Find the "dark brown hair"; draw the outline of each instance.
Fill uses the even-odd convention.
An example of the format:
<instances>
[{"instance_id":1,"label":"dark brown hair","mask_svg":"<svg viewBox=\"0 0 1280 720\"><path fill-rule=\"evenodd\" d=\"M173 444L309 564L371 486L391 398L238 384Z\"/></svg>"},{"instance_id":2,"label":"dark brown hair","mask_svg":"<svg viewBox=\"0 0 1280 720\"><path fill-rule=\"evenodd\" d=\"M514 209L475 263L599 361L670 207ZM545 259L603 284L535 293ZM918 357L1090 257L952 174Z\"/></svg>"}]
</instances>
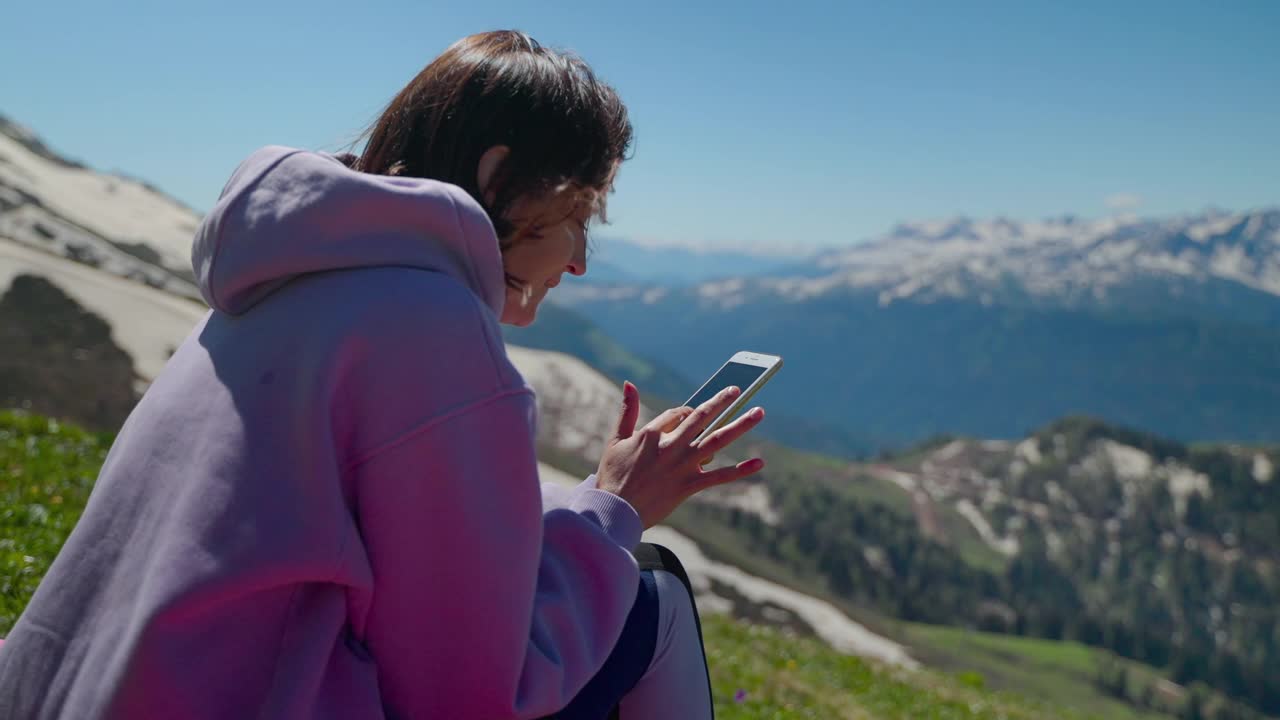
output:
<instances>
[{"instance_id":1,"label":"dark brown hair","mask_svg":"<svg viewBox=\"0 0 1280 720\"><path fill-rule=\"evenodd\" d=\"M524 197L543 197L546 193L567 190L580 192L592 205L593 214L602 215L604 195L610 190L617 165L626 157L633 135L626 109L614 89L598 79L583 59L567 52L548 49L520 31L496 31L472 35L455 43L423 69L388 105L367 133L368 142L355 168L364 172L436 179L462 187L486 209L505 248L514 229L505 214L514 200ZM511 149L491 179L492 203L483 198L477 185L477 166L484 151L502 144Z\"/></svg>"}]
</instances>

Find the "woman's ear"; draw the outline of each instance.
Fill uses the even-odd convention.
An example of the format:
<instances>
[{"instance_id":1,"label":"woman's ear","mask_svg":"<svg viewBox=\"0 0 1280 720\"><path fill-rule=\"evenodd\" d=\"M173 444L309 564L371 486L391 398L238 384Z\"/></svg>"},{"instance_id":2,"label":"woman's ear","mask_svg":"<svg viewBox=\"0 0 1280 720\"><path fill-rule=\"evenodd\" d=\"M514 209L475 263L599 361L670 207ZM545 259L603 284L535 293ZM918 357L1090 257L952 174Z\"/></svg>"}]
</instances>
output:
<instances>
[{"instance_id":1,"label":"woman's ear","mask_svg":"<svg viewBox=\"0 0 1280 720\"><path fill-rule=\"evenodd\" d=\"M486 150L479 160L477 172L477 188L487 204L492 204L496 195L496 188L489 187L497 170L510 152L509 146L497 145Z\"/></svg>"}]
</instances>

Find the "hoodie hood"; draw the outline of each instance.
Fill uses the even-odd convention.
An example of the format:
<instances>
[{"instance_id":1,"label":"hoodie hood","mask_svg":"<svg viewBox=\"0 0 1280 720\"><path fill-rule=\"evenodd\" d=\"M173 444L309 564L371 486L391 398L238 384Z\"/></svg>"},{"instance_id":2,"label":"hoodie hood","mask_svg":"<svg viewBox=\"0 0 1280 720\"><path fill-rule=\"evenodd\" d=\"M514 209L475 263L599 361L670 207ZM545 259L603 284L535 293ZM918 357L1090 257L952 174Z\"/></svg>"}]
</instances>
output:
<instances>
[{"instance_id":1,"label":"hoodie hood","mask_svg":"<svg viewBox=\"0 0 1280 720\"><path fill-rule=\"evenodd\" d=\"M507 295L502 260L495 231L484 209L460 187L433 180L372 175L351 170L333 156L271 145L254 153L236 169L216 204L199 226L193 245L193 265L204 300L214 309L232 315L242 314L293 278L307 273L382 266L405 266L446 273L468 286L499 317Z\"/></svg>"}]
</instances>

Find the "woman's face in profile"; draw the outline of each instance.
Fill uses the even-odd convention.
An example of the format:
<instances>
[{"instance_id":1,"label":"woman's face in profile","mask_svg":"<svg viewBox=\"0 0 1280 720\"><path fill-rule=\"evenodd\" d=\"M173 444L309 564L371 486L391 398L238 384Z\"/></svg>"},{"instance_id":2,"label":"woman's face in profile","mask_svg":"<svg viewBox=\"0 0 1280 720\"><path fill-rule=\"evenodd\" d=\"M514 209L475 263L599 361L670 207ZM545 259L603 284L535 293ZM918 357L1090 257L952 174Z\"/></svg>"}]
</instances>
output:
<instances>
[{"instance_id":1,"label":"woman's face in profile","mask_svg":"<svg viewBox=\"0 0 1280 720\"><path fill-rule=\"evenodd\" d=\"M516 202L510 215L514 226L520 228L510 247L503 253L504 265L507 273L525 284L525 291L508 287L506 301L501 319L503 323L518 326L527 326L535 319L538 307L550 290L560 283L565 273L581 276L587 271L587 224L590 218L590 206L566 209L566 201L562 198L552 198L546 202Z\"/></svg>"},{"instance_id":2,"label":"woman's face in profile","mask_svg":"<svg viewBox=\"0 0 1280 720\"><path fill-rule=\"evenodd\" d=\"M505 219L516 229L504 245L503 260L505 272L520 283L521 289L508 286L501 322L517 326L528 326L535 319L538 307L549 291L560 283L565 273L581 276L587 271L587 225L591 218L594 204L583 200L584 194L568 191L552 193L540 198L518 198L507 211ZM477 186L491 204L493 199L489 184L500 164L511 151L507 146L495 146L484 152L477 169Z\"/></svg>"}]
</instances>

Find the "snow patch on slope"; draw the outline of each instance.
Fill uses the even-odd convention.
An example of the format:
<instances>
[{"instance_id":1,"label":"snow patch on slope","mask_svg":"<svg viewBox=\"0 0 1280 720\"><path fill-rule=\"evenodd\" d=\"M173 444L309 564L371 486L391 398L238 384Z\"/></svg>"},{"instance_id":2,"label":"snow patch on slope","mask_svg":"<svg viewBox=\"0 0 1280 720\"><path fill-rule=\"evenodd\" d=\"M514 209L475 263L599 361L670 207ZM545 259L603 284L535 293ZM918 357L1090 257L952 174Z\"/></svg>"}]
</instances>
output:
<instances>
[{"instance_id":1,"label":"snow patch on slope","mask_svg":"<svg viewBox=\"0 0 1280 720\"><path fill-rule=\"evenodd\" d=\"M110 325L113 341L131 356L136 370L147 384L155 378L167 362L171 352L181 344L207 311L203 306L167 293L116 277L72 261L50 255L0 237L0 294L7 290L15 276L26 274L43 277L66 293L83 307L103 318Z\"/></svg>"},{"instance_id":2,"label":"snow patch on slope","mask_svg":"<svg viewBox=\"0 0 1280 720\"><path fill-rule=\"evenodd\" d=\"M918 663L908 655L903 646L876 634L849 618L832 605L823 601L749 574L735 567L709 559L691 539L665 526L657 526L645 531L644 541L661 544L675 552L688 572L696 591L700 612L731 612L733 602L713 594L711 584L713 580L730 587L753 603L776 605L793 613L811 627L816 634L834 648L842 652L875 658L889 663L912 668L918 667ZM575 486L582 480L544 463L539 463L540 480L568 487Z\"/></svg>"},{"instance_id":3,"label":"snow patch on slope","mask_svg":"<svg viewBox=\"0 0 1280 720\"><path fill-rule=\"evenodd\" d=\"M970 523L989 547L1007 557L1011 557L1017 554L1020 546L1018 540L1014 537L1001 537L996 533L980 510L967 498L958 501L955 505L957 512Z\"/></svg>"},{"instance_id":4,"label":"snow patch on slope","mask_svg":"<svg viewBox=\"0 0 1280 720\"><path fill-rule=\"evenodd\" d=\"M1252 466L1252 474L1255 480L1260 484L1267 484L1274 478L1275 472L1275 468L1269 457L1261 453L1254 454Z\"/></svg>"},{"instance_id":5,"label":"snow patch on slope","mask_svg":"<svg viewBox=\"0 0 1280 720\"><path fill-rule=\"evenodd\" d=\"M1015 446L1015 456L1019 459L1031 465L1039 464L1043 459L1039 446L1038 438L1030 437L1020 442Z\"/></svg>"},{"instance_id":6,"label":"snow patch on slope","mask_svg":"<svg viewBox=\"0 0 1280 720\"><path fill-rule=\"evenodd\" d=\"M538 462L538 468L540 480L544 483L550 483L569 488L575 487L582 482L583 478L578 478L566 472L560 470L546 463Z\"/></svg>"},{"instance_id":7,"label":"snow patch on slope","mask_svg":"<svg viewBox=\"0 0 1280 720\"><path fill-rule=\"evenodd\" d=\"M1169 465L1166 470L1167 476L1168 490L1174 502L1175 511L1180 518L1185 516L1186 508L1189 499L1192 494L1197 494L1204 498L1209 498L1211 494L1210 478L1205 474L1197 472L1186 467Z\"/></svg>"},{"instance_id":8,"label":"snow patch on slope","mask_svg":"<svg viewBox=\"0 0 1280 720\"><path fill-rule=\"evenodd\" d=\"M200 300L200 293L190 278L176 274L142 257L151 257L144 246L130 246L128 253L122 247L56 215L38 204L30 202L14 189L0 185L0 235L30 247L98 269L110 274L196 300Z\"/></svg>"},{"instance_id":9,"label":"snow patch on slope","mask_svg":"<svg viewBox=\"0 0 1280 720\"><path fill-rule=\"evenodd\" d=\"M736 509L756 515L767 525L776 526L781 520L781 516L775 507L771 496L767 488L763 483L744 480L738 482L719 486L703 491L694 497L694 502L705 502Z\"/></svg>"},{"instance_id":10,"label":"snow patch on slope","mask_svg":"<svg viewBox=\"0 0 1280 720\"><path fill-rule=\"evenodd\" d=\"M560 352L534 350L507 345L508 356L537 395L540 420L538 430L540 439L560 449L575 453L589 462L598 462L608 436L616 426L621 400L621 388L580 359ZM640 425L652 418L654 413L642 407Z\"/></svg>"},{"instance_id":11,"label":"snow patch on slope","mask_svg":"<svg viewBox=\"0 0 1280 720\"><path fill-rule=\"evenodd\" d=\"M1100 446L1116 474L1117 478L1123 481L1139 480L1148 476L1151 472L1154 465L1154 460L1149 454L1141 450L1109 440L1101 440Z\"/></svg>"},{"instance_id":12,"label":"snow patch on slope","mask_svg":"<svg viewBox=\"0 0 1280 720\"><path fill-rule=\"evenodd\" d=\"M676 553L687 570L699 596L710 591L712 581L727 585L753 603L775 605L791 612L812 628L816 635L838 651L874 658L884 662L910 668L919 666L902 645L872 632L862 625L852 620L834 606L824 601L750 574L738 568L709 559L693 541L667 527L658 526L645 531L644 540L664 545Z\"/></svg>"},{"instance_id":13,"label":"snow patch on slope","mask_svg":"<svg viewBox=\"0 0 1280 720\"><path fill-rule=\"evenodd\" d=\"M0 134L0 184L15 187L37 198L42 206L59 216L113 242L146 245L159 256L161 264L170 271L189 274L191 269L190 254L193 235L200 218L195 212L135 180L52 161L34 152L23 143L5 134Z\"/></svg>"}]
</instances>

